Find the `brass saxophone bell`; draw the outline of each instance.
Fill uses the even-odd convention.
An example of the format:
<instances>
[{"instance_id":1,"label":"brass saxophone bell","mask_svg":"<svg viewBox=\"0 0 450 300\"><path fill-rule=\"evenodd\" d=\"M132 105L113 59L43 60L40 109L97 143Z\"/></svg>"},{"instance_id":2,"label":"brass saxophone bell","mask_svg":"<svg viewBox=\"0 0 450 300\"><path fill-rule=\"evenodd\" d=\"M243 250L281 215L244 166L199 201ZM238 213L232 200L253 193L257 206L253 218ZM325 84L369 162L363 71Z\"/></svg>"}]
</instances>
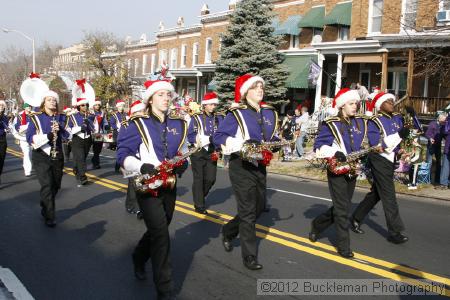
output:
<instances>
[{"instance_id":1,"label":"brass saxophone bell","mask_svg":"<svg viewBox=\"0 0 450 300\"><path fill-rule=\"evenodd\" d=\"M166 181L165 183L165 187L168 189L174 189L176 184L177 178L176 180L176 175L172 174L168 176Z\"/></svg>"}]
</instances>

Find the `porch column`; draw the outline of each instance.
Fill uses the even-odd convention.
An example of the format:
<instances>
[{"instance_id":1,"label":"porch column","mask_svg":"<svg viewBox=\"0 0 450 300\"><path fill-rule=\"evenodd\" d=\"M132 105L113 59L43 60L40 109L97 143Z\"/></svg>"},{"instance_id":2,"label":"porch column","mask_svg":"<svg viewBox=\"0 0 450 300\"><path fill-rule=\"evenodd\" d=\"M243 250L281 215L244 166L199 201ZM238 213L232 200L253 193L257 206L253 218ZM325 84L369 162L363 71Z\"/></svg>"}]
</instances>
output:
<instances>
[{"instance_id":1,"label":"porch column","mask_svg":"<svg viewBox=\"0 0 450 300\"><path fill-rule=\"evenodd\" d=\"M196 102L199 102L201 98L199 97L201 97L200 92L200 82L202 74L203 73L199 71L198 73L197 71L196 78L197 79L196 86Z\"/></svg>"},{"instance_id":2,"label":"porch column","mask_svg":"<svg viewBox=\"0 0 450 300\"><path fill-rule=\"evenodd\" d=\"M407 88L406 95L408 96L412 96L413 79L414 65L414 51L413 49L409 49L408 61L407 80Z\"/></svg>"},{"instance_id":3,"label":"porch column","mask_svg":"<svg viewBox=\"0 0 450 300\"><path fill-rule=\"evenodd\" d=\"M385 51L382 55L382 68L381 87L381 91L383 91L384 92L387 88L388 68L388 53L386 52Z\"/></svg>"},{"instance_id":4,"label":"porch column","mask_svg":"<svg viewBox=\"0 0 450 300\"><path fill-rule=\"evenodd\" d=\"M322 87L323 67L323 62L325 59L325 57L319 51L318 54L318 64L320 68L320 72L317 81L316 88L315 103L314 107L314 111L318 111L320 107L321 103L321 93Z\"/></svg>"},{"instance_id":5,"label":"porch column","mask_svg":"<svg viewBox=\"0 0 450 300\"><path fill-rule=\"evenodd\" d=\"M342 64L343 62L342 57L342 53L337 53L337 65L336 80L335 95L337 94L341 87L342 83Z\"/></svg>"}]
</instances>

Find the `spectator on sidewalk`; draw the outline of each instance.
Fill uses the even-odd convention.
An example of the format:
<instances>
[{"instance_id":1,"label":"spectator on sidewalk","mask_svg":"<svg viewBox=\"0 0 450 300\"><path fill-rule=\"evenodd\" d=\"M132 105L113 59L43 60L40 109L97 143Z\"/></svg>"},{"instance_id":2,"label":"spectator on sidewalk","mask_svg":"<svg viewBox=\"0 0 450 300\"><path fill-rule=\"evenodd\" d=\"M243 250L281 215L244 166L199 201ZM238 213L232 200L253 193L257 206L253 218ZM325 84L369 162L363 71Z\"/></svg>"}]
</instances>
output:
<instances>
[{"instance_id":1,"label":"spectator on sidewalk","mask_svg":"<svg viewBox=\"0 0 450 300\"><path fill-rule=\"evenodd\" d=\"M307 127L307 123L309 119L308 107L302 107L301 112L301 116L296 118L297 139L296 140L296 150L297 156L301 158L304 154L303 144L306 137L307 132L306 131Z\"/></svg>"},{"instance_id":2,"label":"spectator on sidewalk","mask_svg":"<svg viewBox=\"0 0 450 300\"><path fill-rule=\"evenodd\" d=\"M290 140L294 139L295 124L294 111L290 110L291 111L288 111L286 116L283 120L281 127L281 134L282 138L286 140ZM292 156L292 149L290 145L287 145L283 147L283 161L291 160Z\"/></svg>"},{"instance_id":3,"label":"spectator on sidewalk","mask_svg":"<svg viewBox=\"0 0 450 300\"><path fill-rule=\"evenodd\" d=\"M440 181L441 164L442 144L442 140L444 136L445 127L446 119L446 113L441 113L436 120L432 121L429 125L427 130L425 136L428 140L427 151L426 156L426 160L428 163L432 163L433 155L435 156L435 162L436 160L435 169L435 175L434 180L437 185Z\"/></svg>"},{"instance_id":4,"label":"spectator on sidewalk","mask_svg":"<svg viewBox=\"0 0 450 300\"><path fill-rule=\"evenodd\" d=\"M442 165L440 177L440 185L435 187L437 189L448 189L449 182L450 166L450 113L447 117L445 125L444 134L445 142L444 151L444 155L442 161Z\"/></svg>"}]
</instances>

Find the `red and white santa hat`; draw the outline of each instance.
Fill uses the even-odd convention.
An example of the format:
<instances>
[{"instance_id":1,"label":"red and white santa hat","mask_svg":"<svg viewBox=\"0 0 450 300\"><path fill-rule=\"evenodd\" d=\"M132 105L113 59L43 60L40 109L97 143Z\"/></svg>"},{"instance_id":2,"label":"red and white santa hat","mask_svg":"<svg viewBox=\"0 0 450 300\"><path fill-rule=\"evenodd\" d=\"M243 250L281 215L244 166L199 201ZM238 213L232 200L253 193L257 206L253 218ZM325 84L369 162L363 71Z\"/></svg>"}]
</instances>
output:
<instances>
[{"instance_id":1,"label":"red and white santa hat","mask_svg":"<svg viewBox=\"0 0 450 300\"><path fill-rule=\"evenodd\" d=\"M79 97L81 98L76 98L76 106L79 106L84 104L88 104L88 100L85 98Z\"/></svg>"},{"instance_id":2,"label":"red and white santa hat","mask_svg":"<svg viewBox=\"0 0 450 300\"><path fill-rule=\"evenodd\" d=\"M129 113L130 115L137 112L144 110L146 107L146 105L139 100L136 100L131 104Z\"/></svg>"},{"instance_id":3,"label":"red and white santa hat","mask_svg":"<svg viewBox=\"0 0 450 300\"><path fill-rule=\"evenodd\" d=\"M210 92L205 94L201 102L202 105L211 104L219 104L219 102L217 94L214 92Z\"/></svg>"},{"instance_id":4,"label":"red and white santa hat","mask_svg":"<svg viewBox=\"0 0 450 300\"><path fill-rule=\"evenodd\" d=\"M149 99L158 91L161 90L167 90L171 92L174 92L174 88L172 84L169 81L165 80L149 80L144 83L146 90L144 93L143 98L143 104L147 104Z\"/></svg>"},{"instance_id":5,"label":"red and white santa hat","mask_svg":"<svg viewBox=\"0 0 450 300\"><path fill-rule=\"evenodd\" d=\"M42 102L43 102L45 98L50 97L52 97L56 99L57 103L59 103L59 95L55 92L51 90L48 90L42 93Z\"/></svg>"},{"instance_id":6,"label":"red and white santa hat","mask_svg":"<svg viewBox=\"0 0 450 300\"><path fill-rule=\"evenodd\" d=\"M64 106L63 108L63 112L66 113L70 112L71 110L71 108L67 106Z\"/></svg>"},{"instance_id":7,"label":"red and white santa hat","mask_svg":"<svg viewBox=\"0 0 450 300\"><path fill-rule=\"evenodd\" d=\"M238 103L240 102L242 98L248 91L254 83L259 82L263 83L264 86L265 82L263 78L262 77L249 74L245 74L237 78L235 82L235 102Z\"/></svg>"},{"instance_id":8,"label":"red and white santa hat","mask_svg":"<svg viewBox=\"0 0 450 300\"><path fill-rule=\"evenodd\" d=\"M125 106L125 102L123 100L119 99L117 100L116 101L116 105L115 103L116 108L119 108L121 106Z\"/></svg>"},{"instance_id":9,"label":"red and white santa hat","mask_svg":"<svg viewBox=\"0 0 450 300\"><path fill-rule=\"evenodd\" d=\"M339 91L335 96L332 103L332 107L329 111L330 115L335 115L337 114L339 109L344 106L347 102L354 100L356 101L360 101L360 97L357 91L347 88L343 88L339 90Z\"/></svg>"},{"instance_id":10,"label":"red and white santa hat","mask_svg":"<svg viewBox=\"0 0 450 300\"><path fill-rule=\"evenodd\" d=\"M394 102L395 100L395 95L394 95L390 93L379 92L373 99L372 102L372 106L378 110L380 109L382 104L386 101L392 99Z\"/></svg>"}]
</instances>

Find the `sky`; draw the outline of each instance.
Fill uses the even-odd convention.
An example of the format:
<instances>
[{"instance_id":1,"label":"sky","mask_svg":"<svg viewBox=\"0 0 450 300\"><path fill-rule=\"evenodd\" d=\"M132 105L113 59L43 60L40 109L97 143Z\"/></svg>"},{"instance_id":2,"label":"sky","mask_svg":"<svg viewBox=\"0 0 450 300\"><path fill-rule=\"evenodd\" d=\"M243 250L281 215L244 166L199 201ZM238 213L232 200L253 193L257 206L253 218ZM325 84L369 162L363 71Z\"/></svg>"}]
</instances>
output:
<instances>
[{"instance_id":1,"label":"sky","mask_svg":"<svg viewBox=\"0 0 450 300\"><path fill-rule=\"evenodd\" d=\"M152 39L160 21L164 22L165 28L170 28L176 25L178 17L183 16L186 26L199 23L198 17L203 4L207 3L212 13L227 10L229 0L165 0L161 1L151 0L127 0L123 1L87 0L70 1L66 0L0 0L0 28L17 29L35 39L36 47L40 46L45 41L67 47L81 41L84 35L83 31L105 31L114 33L118 38L124 38L129 35L134 40L138 40L142 33L146 33L148 39ZM22 49L27 53L31 53L31 42L16 33L5 33L0 30L0 52L10 46L14 46Z\"/></svg>"}]
</instances>

